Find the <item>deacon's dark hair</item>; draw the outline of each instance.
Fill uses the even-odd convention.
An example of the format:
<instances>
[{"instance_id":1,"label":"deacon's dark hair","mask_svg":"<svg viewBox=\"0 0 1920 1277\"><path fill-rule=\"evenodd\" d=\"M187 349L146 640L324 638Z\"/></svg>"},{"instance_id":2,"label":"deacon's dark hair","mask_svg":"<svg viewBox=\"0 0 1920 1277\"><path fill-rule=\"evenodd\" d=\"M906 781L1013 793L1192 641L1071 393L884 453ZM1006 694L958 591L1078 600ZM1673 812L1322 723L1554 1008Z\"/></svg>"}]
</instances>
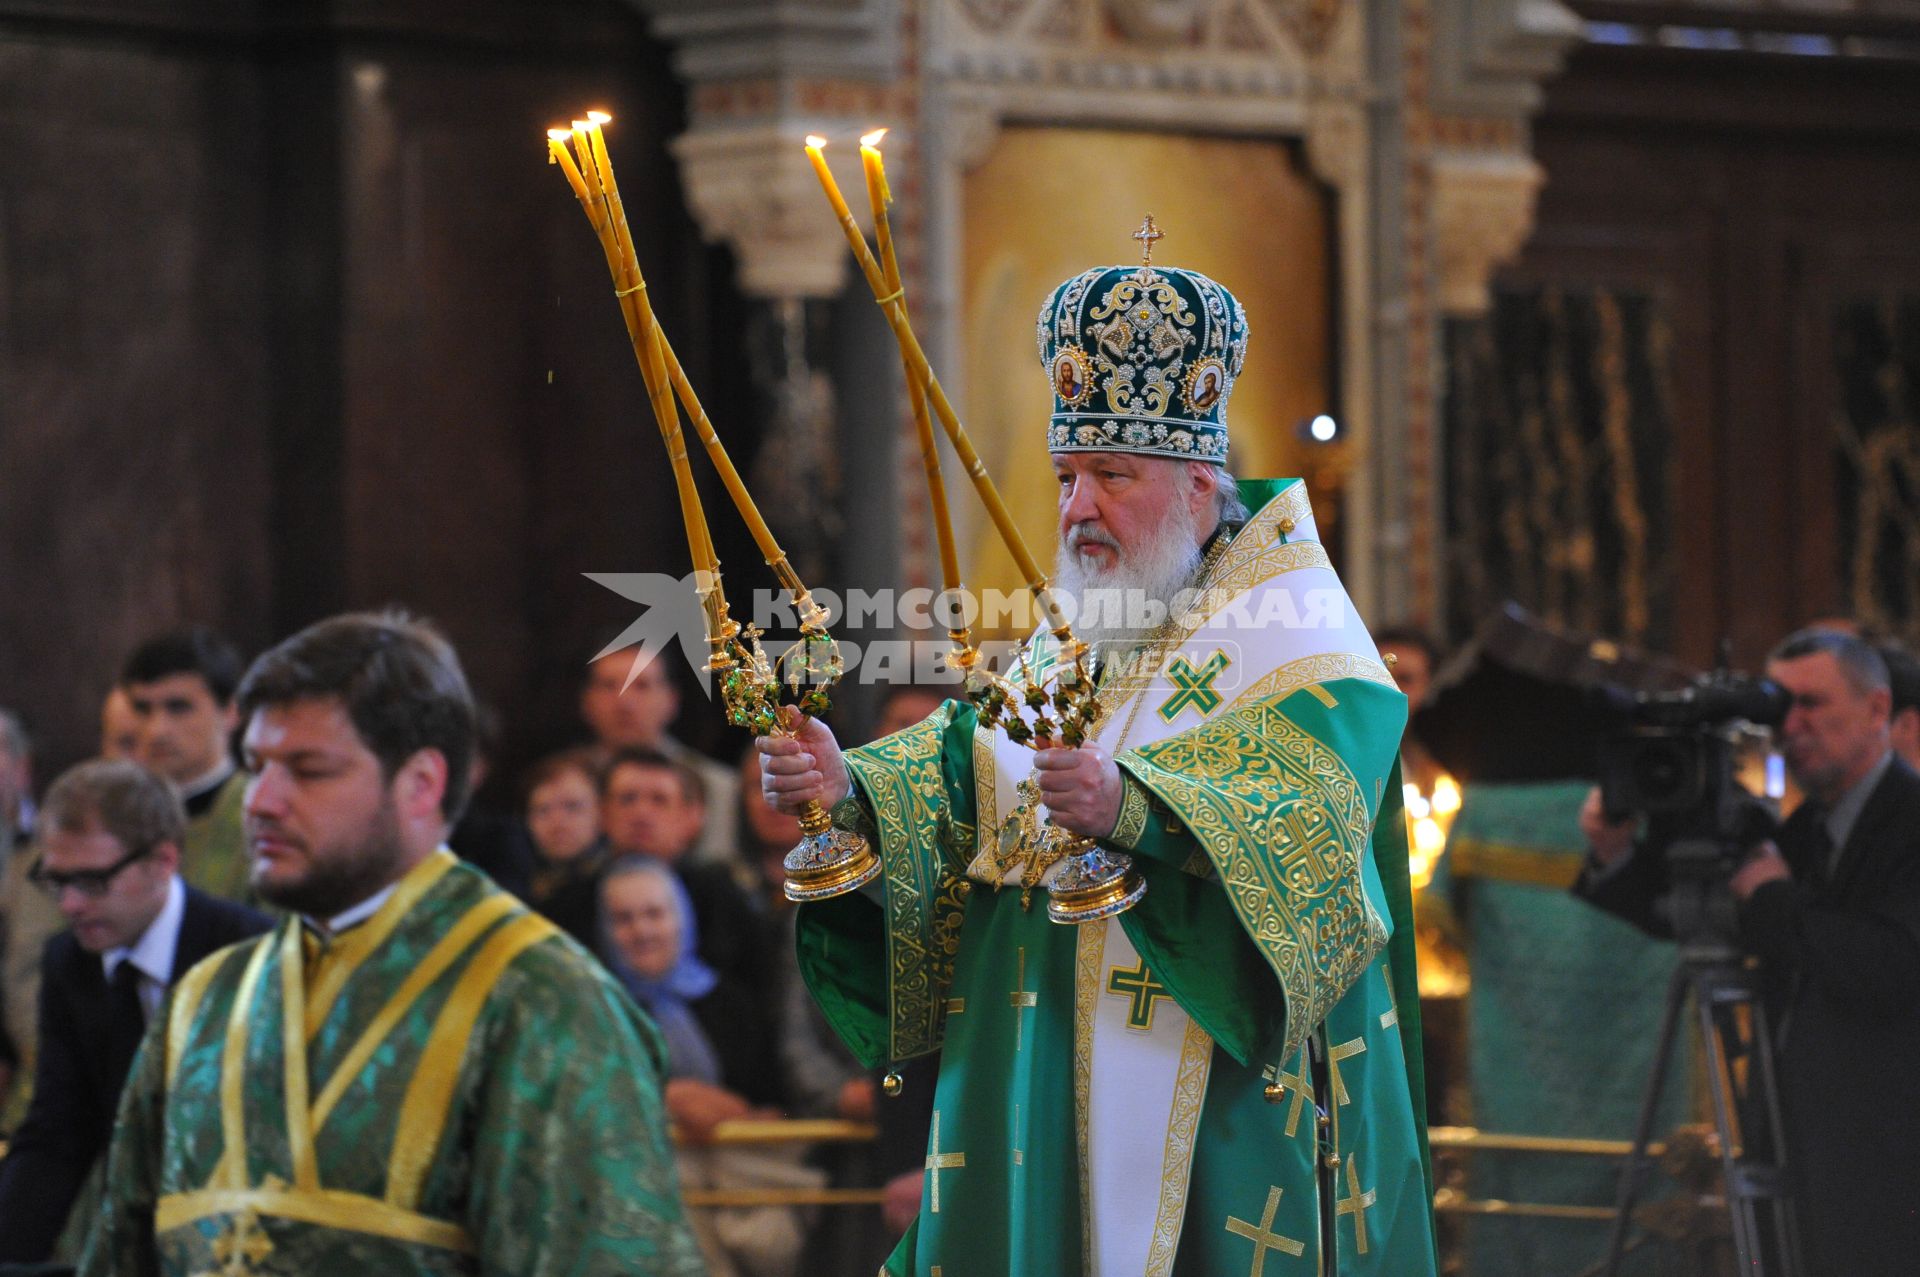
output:
<instances>
[{"instance_id":1,"label":"deacon's dark hair","mask_svg":"<svg viewBox=\"0 0 1920 1277\"><path fill-rule=\"evenodd\" d=\"M1876 648L1888 668L1893 714L1908 709L1920 709L1920 658L1902 644L1895 642L1883 642Z\"/></svg>"},{"instance_id":2,"label":"deacon's dark hair","mask_svg":"<svg viewBox=\"0 0 1920 1277\"><path fill-rule=\"evenodd\" d=\"M121 686L149 683L178 674L191 673L201 677L218 703L224 706L232 701L244 667L240 652L233 644L208 627L194 625L149 638L136 647L126 660L121 675Z\"/></svg>"},{"instance_id":3,"label":"deacon's dark hair","mask_svg":"<svg viewBox=\"0 0 1920 1277\"><path fill-rule=\"evenodd\" d=\"M476 735L475 704L455 651L434 626L398 610L340 615L312 625L256 659L239 687L238 698L243 719L260 709L316 698L340 701L361 740L378 759L388 780L421 749L436 749L446 760L447 780L440 808L450 824L458 819L469 797Z\"/></svg>"},{"instance_id":4,"label":"deacon's dark hair","mask_svg":"<svg viewBox=\"0 0 1920 1277\"><path fill-rule=\"evenodd\" d=\"M679 783L684 800L704 806L708 805L705 782L692 767L655 750L637 746L618 749L610 756L604 769L600 774L599 795L604 799L610 791L613 777L620 768L627 766L666 771L674 775Z\"/></svg>"},{"instance_id":5,"label":"deacon's dark hair","mask_svg":"<svg viewBox=\"0 0 1920 1277\"><path fill-rule=\"evenodd\" d=\"M1822 652L1831 653L1839 664L1848 683L1856 693L1864 694L1890 688L1889 670L1886 662L1873 645L1856 636L1829 629L1805 628L1787 637L1768 656L1768 662L1796 660Z\"/></svg>"}]
</instances>

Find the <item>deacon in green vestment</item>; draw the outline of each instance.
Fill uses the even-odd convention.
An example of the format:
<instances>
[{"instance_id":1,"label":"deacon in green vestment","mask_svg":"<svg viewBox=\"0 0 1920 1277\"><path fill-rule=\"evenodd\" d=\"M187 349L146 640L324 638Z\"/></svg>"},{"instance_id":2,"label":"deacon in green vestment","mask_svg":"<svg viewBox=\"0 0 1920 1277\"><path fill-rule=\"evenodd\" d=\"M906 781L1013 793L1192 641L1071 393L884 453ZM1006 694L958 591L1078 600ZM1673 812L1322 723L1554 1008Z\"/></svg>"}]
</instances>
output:
<instances>
[{"instance_id":1,"label":"deacon in green vestment","mask_svg":"<svg viewBox=\"0 0 1920 1277\"><path fill-rule=\"evenodd\" d=\"M981 727L971 706L952 700L919 725L843 755L825 725L808 720L792 742L761 738L767 796L790 811L810 797L835 803L835 820L872 838L886 872L865 891L802 907L798 954L811 990L848 1045L872 1065L942 1050L919 1217L885 1267L895 1277L1038 1277L1042 1274L1423 1274L1435 1271L1404 828L1396 750L1407 708L1321 547L1301 482L1234 482L1226 475L1225 399L1244 361L1247 324L1237 299L1204 275L1146 264L1088 271L1061 284L1040 311L1041 352L1056 392L1048 439L1061 489L1060 592L1079 606L1075 630L1099 655L1101 720L1086 747L1032 753ZM1049 921L1035 820L1044 818L1132 855L1149 888L1131 911L1075 927ZM1044 631L1026 649L1043 672L1055 657Z\"/></svg>"},{"instance_id":2,"label":"deacon in green vestment","mask_svg":"<svg viewBox=\"0 0 1920 1277\"><path fill-rule=\"evenodd\" d=\"M242 815L247 778L234 767L228 744L239 722L234 695L245 666L238 648L205 626L191 626L147 638L130 653L121 671L120 689L125 695L132 730L129 740L135 761L173 782L187 808L188 828L181 864L181 876L193 887L226 899L251 902L249 872Z\"/></svg>"},{"instance_id":3,"label":"deacon in green vestment","mask_svg":"<svg viewBox=\"0 0 1920 1277\"><path fill-rule=\"evenodd\" d=\"M663 1053L655 1028L585 951L439 844L467 794L472 743L472 705L454 652L426 625L390 614L337 617L308 629L258 660L240 690L253 780L245 806L258 895L290 913L269 935L213 954L185 976L150 1027L125 1093L108 1165L105 1210L81 1264L87 1276L316 1273L695 1274L704 1271L682 1211L661 1098Z\"/></svg>"}]
</instances>

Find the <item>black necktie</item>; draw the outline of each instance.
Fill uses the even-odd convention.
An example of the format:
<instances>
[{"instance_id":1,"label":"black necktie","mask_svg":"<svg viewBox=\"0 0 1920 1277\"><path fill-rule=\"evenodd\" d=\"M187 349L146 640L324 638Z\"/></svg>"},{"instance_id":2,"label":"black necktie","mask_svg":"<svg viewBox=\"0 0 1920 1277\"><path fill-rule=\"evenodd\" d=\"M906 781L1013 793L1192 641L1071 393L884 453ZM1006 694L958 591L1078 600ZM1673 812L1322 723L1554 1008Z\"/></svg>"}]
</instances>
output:
<instances>
[{"instance_id":1,"label":"black necktie","mask_svg":"<svg viewBox=\"0 0 1920 1277\"><path fill-rule=\"evenodd\" d=\"M109 981L109 1008L114 1059L124 1066L136 1052L145 1027L146 1011L139 995L141 973L130 959L122 959Z\"/></svg>"}]
</instances>

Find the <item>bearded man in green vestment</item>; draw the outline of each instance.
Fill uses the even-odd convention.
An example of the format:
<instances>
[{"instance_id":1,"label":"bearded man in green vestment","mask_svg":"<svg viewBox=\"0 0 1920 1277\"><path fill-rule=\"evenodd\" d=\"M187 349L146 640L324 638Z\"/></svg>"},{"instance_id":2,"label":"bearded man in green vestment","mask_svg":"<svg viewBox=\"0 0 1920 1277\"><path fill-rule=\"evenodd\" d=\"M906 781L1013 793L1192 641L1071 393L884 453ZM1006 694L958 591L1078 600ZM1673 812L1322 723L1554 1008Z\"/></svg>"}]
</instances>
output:
<instances>
[{"instance_id":1,"label":"bearded man in green vestment","mask_svg":"<svg viewBox=\"0 0 1920 1277\"><path fill-rule=\"evenodd\" d=\"M1057 1274L1428 1274L1435 1268L1404 829L1396 751L1407 708L1320 545L1303 484L1230 479L1224 405L1246 358L1247 320L1237 299L1204 275L1145 264L1088 270L1056 288L1039 313L1040 352L1055 392L1047 439L1060 489L1059 587L1096 655L1101 718L1087 745L1032 753L981 727L971 705L951 700L922 723L843 754L825 725L807 719L793 740L762 739L764 792L784 811L816 798L877 846L885 874L862 891L801 907L798 956L812 992L850 1047L873 1066L942 1050L919 1216L885 1266L892 1277L1052 1277ZM1139 904L1116 917L1064 927L1036 906L1051 871L1040 818L1130 855L1149 887ZM1026 648L1035 669L1055 663L1057 644L1043 631Z\"/></svg>"},{"instance_id":2,"label":"bearded man in green vestment","mask_svg":"<svg viewBox=\"0 0 1920 1277\"><path fill-rule=\"evenodd\" d=\"M88 1276L347 1273L694 1274L704 1270L683 1218L661 1104L663 1050L653 1026L587 953L442 845L469 792L474 708L455 653L433 630L403 616L366 614L321 621L257 660L239 690L249 771L246 816L254 891L290 914L267 936L217 952L189 971L150 1026L125 1092L109 1160L104 1215L80 1268Z\"/></svg>"}]
</instances>

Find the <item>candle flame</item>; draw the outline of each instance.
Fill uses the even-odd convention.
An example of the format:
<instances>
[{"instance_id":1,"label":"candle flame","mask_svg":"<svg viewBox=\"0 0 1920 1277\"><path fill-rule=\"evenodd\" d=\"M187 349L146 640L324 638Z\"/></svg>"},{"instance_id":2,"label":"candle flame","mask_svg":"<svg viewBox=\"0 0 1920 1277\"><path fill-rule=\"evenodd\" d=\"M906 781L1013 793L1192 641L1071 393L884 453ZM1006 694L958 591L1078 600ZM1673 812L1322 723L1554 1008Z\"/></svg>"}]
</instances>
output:
<instances>
[{"instance_id":1,"label":"candle flame","mask_svg":"<svg viewBox=\"0 0 1920 1277\"><path fill-rule=\"evenodd\" d=\"M604 111L597 110L589 110L586 114L588 122L598 125L604 125L610 123L613 117Z\"/></svg>"},{"instance_id":2,"label":"candle flame","mask_svg":"<svg viewBox=\"0 0 1920 1277\"><path fill-rule=\"evenodd\" d=\"M583 133L588 131L590 127L588 121L582 120L575 120L571 122L571 128L574 133Z\"/></svg>"},{"instance_id":3,"label":"candle flame","mask_svg":"<svg viewBox=\"0 0 1920 1277\"><path fill-rule=\"evenodd\" d=\"M564 142L570 138L571 134L570 130L563 128L551 128L546 132L550 140L558 142Z\"/></svg>"},{"instance_id":4,"label":"candle flame","mask_svg":"<svg viewBox=\"0 0 1920 1277\"><path fill-rule=\"evenodd\" d=\"M826 138L816 135L809 134L806 138L805 142L808 149L817 150L823 149L829 143Z\"/></svg>"},{"instance_id":5,"label":"candle flame","mask_svg":"<svg viewBox=\"0 0 1920 1277\"><path fill-rule=\"evenodd\" d=\"M862 146L868 148L877 148L880 142L885 136L889 130L883 127L863 135L860 140Z\"/></svg>"}]
</instances>

